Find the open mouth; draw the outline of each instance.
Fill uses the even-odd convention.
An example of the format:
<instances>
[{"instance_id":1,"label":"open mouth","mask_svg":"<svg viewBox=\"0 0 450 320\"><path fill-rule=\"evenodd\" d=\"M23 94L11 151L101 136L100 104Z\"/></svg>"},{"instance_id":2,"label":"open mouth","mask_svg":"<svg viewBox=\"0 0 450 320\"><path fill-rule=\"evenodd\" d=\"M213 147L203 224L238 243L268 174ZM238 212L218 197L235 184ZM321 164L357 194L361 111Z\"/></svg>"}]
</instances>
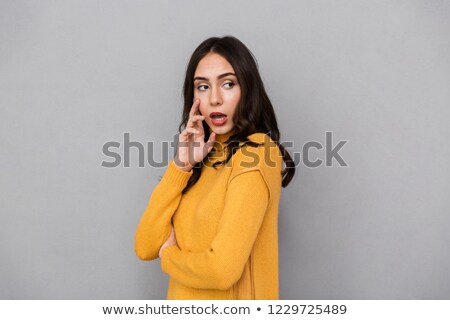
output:
<instances>
[{"instance_id":1,"label":"open mouth","mask_svg":"<svg viewBox=\"0 0 450 320\"><path fill-rule=\"evenodd\" d=\"M222 125L226 122L227 116L225 114L214 112L215 113L211 113L210 116L211 120L214 125Z\"/></svg>"}]
</instances>

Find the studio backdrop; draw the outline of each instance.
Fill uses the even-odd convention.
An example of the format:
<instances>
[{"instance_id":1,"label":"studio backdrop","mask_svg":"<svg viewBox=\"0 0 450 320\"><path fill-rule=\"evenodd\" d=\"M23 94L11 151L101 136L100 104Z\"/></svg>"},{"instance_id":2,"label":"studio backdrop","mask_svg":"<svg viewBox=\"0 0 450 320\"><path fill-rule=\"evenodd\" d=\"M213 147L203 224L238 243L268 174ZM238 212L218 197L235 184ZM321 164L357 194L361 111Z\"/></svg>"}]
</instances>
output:
<instances>
[{"instance_id":1,"label":"studio backdrop","mask_svg":"<svg viewBox=\"0 0 450 320\"><path fill-rule=\"evenodd\" d=\"M149 262L139 260L134 251L134 233L151 194L174 152L173 145L181 119L182 89L186 65L193 50L207 37L231 35L241 40L255 55L266 89L274 106L282 141L296 161L296 175L290 185L282 191L279 214L280 299L450 299L450 197L449 146L450 90L450 1L362 1L358 0L282 1L56 1L1 0L0 5L0 256L0 299L166 299L168 276L161 271L159 259Z\"/></svg>"}]
</instances>

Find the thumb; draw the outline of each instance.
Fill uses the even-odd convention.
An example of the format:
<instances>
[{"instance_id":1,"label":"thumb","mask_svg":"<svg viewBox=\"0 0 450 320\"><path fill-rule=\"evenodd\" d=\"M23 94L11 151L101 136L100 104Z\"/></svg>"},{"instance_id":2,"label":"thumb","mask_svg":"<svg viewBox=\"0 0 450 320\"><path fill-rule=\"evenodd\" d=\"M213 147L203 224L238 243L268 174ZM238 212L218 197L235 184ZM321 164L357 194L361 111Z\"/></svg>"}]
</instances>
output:
<instances>
[{"instance_id":1,"label":"thumb","mask_svg":"<svg viewBox=\"0 0 450 320\"><path fill-rule=\"evenodd\" d=\"M206 142L208 153L210 152L214 144L216 137L216 133L212 132L209 137L208 141Z\"/></svg>"}]
</instances>

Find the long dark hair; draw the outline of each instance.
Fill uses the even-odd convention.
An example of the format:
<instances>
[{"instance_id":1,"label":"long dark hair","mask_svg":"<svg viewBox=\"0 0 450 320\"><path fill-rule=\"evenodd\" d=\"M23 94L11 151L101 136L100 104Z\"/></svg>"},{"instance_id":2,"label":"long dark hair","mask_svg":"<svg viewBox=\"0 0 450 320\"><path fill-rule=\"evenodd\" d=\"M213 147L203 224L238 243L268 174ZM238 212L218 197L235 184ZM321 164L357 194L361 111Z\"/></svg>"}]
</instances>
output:
<instances>
[{"instance_id":1,"label":"long dark hair","mask_svg":"<svg viewBox=\"0 0 450 320\"><path fill-rule=\"evenodd\" d=\"M234 133L227 141L226 147L229 151L226 160L213 163L214 167L228 162L237 149L246 145L256 146L260 145L247 139L249 135L260 132L269 135L279 148L286 166L282 173L282 187L287 187L295 173L295 165L288 152L279 141L280 135L274 110L266 92L259 73L256 59L249 49L239 40L232 36L212 37L202 42L194 51L187 66L186 74L183 88L184 104L182 115L182 121L179 127L179 133L185 128L188 121L194 95L194 74L201 59L209 53L217 53L227 60L234 69L241 91L241 97L236 109L233 119L234 127ZM193 173L182 193L184 193L200 179L203 161L199 161L193 168ZM206 142L209 138L208 126L204 120L203 124Z\"/></svg>"}]
</instances>

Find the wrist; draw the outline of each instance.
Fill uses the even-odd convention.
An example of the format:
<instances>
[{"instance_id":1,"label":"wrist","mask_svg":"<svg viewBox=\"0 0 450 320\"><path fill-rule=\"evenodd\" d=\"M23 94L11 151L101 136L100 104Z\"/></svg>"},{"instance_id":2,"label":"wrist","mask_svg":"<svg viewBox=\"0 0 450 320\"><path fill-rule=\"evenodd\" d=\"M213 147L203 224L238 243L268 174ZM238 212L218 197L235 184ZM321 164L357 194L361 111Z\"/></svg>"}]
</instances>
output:
<instances>
[{"instance_id":1,"label":"wrist","mask_svg":"<svg viewBox=\"0 0 450 320\"><path fill-rule=\"evenodd\" d=\"M166 248L167 249L170 251L171 249L168 248L174 247L178 248L178 244L176 243L173 244L168 244L164 246L161 247L159 251L159 258L162 258L164 254Z\"/></svg>"},{"instance_id":2,"label":"wrist","mask_svg":"<svg viewBox=\"0 0 450 320\"><path fill-rule=\"evenodd\" d=\"M162 257L162 253L166 247L167 249L167 247L171 245L167 243L164 243L160 248L159 253L160 254L158 254L160 258Z\"/></svg>"},{"instance_id":3,"label":"wrist","mask_svg":"<svg viewBox=\"0 0 450 320\"><path fill-rule=\"evenodd\" d=\"M183 171L188 172L192 170L193 166L189 165L191 164L182 163L184 162L179 163L181 162L175 160L174 163L176 167Z\"/></svg>"}]
</instances>

